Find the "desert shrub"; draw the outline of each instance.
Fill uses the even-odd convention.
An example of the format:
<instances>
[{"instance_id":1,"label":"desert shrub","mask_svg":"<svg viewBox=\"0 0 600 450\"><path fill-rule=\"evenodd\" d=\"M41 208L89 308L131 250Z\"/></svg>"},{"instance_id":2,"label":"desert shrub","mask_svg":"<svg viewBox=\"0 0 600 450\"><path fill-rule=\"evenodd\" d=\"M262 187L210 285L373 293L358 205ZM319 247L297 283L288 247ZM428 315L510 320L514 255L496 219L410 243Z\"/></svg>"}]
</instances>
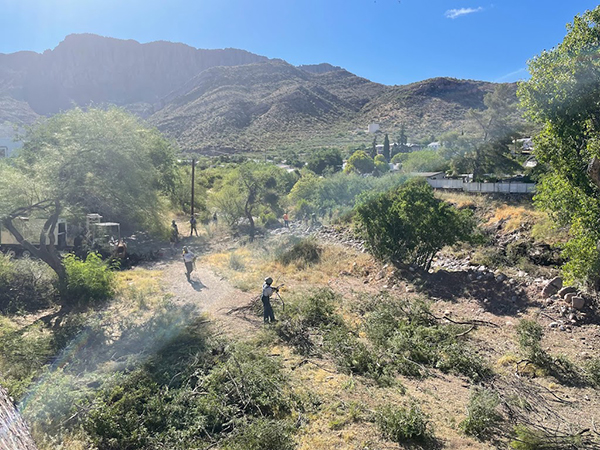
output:
<instances>
[{"instance_id":1,"label":"desert shrub","mask_svg":"<svg viewBox=\"0 0 600 450\"><path fill-rule=\"evenodd\" d=\"M277 216L272 212L266 212L260 215L260 220L264 227L269 228L277 228L281 225L277 218Z\"/></svg>"},{"instance_id":2,"label":"desert shrub","mask_svg":"<svg viewBox=\"0 0 600 450\"><path fill-rule=\"evenodd\" d=\"M276 421L288 417L293 403L287 379L281 369L281 365L261 351L247 346L224 347L221 343L208 339L205 332L194 325L175 337L149 362L137 370L123 376L100 392L84 425L93 443L99 450L172 448L177 449L197 448L202 442L207 444L222 441L231 448L240 448L242 438L257 434L249 442L261 448L286 448L291 438L291 429Z\"/></svg>"},{"instance_id":3,"label":"desert shrub","mask_svg":"<svg viewBox=\"0 0 600 450\"><path fill-rule=\"evenodd\" d=\"M223 448L227 450L291 450L296 448L293 438L293 429L289 424L283 421L264 419L261 418L240 427L235 431Z\"/></svg>"},{"instance_id":4,"label":"desert shrub","mask_svg":"<svg viewBox=\"0 0 600 450\"><path fill-rule=\"evenodd\" d=\"M43 382L38 384L35 389L29 392L22 411L24 418L32 425L34 436L52 436L59 437L68 427L72 427L80 422L81 409L88 406L93 392L85 383L93 384L100 383L100 379L83 378L78 375L71 374L63 368L57 368L46 373Z\"/></svg>"},{"instance_id":5,"label":"desert shrub","mask_svg":"<svg viewBox=\"0 0 600 450\"><path fill-rule=\"evenodd\" d=\"M581 434L573 435L568 435L552 434L540 429L535 429L522 425L517 425L514 430L514 439L509 443L510 447L516 450L563 450L581 448L582 438ZM593 447L585 447L588 448L595 448Z\"/></svg>"},{"instance_id":6,"label":"desert shrub","mask_svg":"<svg viewBox=\"0 0 600 450\"><path fill-rule=\"evenodd\" d=\"M342 320L335 312L335 306L340 300L339 296L329 289L322 289L322 290L314 292L305 299L299 306L299 313L305 323L309 326L314 327L322 325L339 324Z\"/></svg>"},{"instance_id":7,"label":"desert shrub","mask_svg":"<svg viewBox=\"0 0 600 450\"><path fill-rule=\"evenodd\" d=\"M448 203L435 197L433 190L424 180L411 180L404 185L362 203L356 207L356 222L359 231L375 256L396 263L413 264L428 270L434 256L441 248L469 238L474 228L471 212L467 210L459 210Z\"/></svg>"},{"instance_id":8,"label":"desert shrub","mask_svg":"<svg viewBox=\"0 0 600 450\"><path fill-rule=\"evenodd\" d=\"M487 437L491 432L502 420L502 416L498 413L497 408L499 404L499 399L496 393L487 389L475 387L471 391L469 402L467 406L467 418L458 425L467 435L474 436L480 439Z\"/></svg>"},{"instance_id":9,"label":"desert shrub","mask_svg":"<svg viewBox=\"0 0 600 450\"><path fill-rule=\"evenodd\" d=\"M592 384L596 386L600 386L600 358L593 358L587 362L585 366L586 373L588 377Z\"/></svg>"},{"instance_id":10,"label":"desert shrub","mask_svg":"<svg viewBox=\"0 0 600 450\"><path fill-rule=\"evenodd\" d=\"M407 376L424 376L426 367L435 368L445 372L465 375L477 381L490 375L490 370L465 341L457 336L465 329L459 326L438 324L425 303L419 300L415 301L404 299L396 300L389 298L379 300L367 315L364 327L368 338L375 344L381 354L385 354L390 359L389 363L401 374Z\"/></svg>"},{"instance_id":11,"label":"desert shrub","mask_svg":"<svg viewBox=\"0 0 600 450\"><path fill-rule=\"evenodd\" d=\"M318 263L320 261L322 250L321 248L314 239L303 239L293 244L292 248L282 253L278 259L282 264L286 265L295 264L300 267L304 267L309 265Z\"/></svg>"},{"instance_id":12,"label":"desert shrub","mask_svg":"<svg viewBox=\"0 0 600 450\"><path fill-rule=\"evenodd\" d=\"M243 271L245 270L245 266L243 258L239 255L234 252L230 254L228 265L232 270L239 271Z\"/></svg>"},{"instance_id":13,"label":"desert shrub","mask_svg":"<svg viewBox=\"0 0 600 450\"><path fill-rule=\"evenodd\" d=\"M108 264L102 260L100 256L96 253L89 253L84 261L71 254L64 257L64 263L67 274L67 281L66 294L67 300L71 303L83 305L91 305L96 304L111 298L114 294L114 276Z\"/></svg>"},{"instance_id":14,"label":"desert shrub","mask_svg":"<svg viewBox=\"0 0 600 450\"><path fill-rule=\"evenodd\" d=\"M400 407L393 405L386 405L377 410L376 417L376 422L381 432L387 439L400 444L409 441L424 441L431 438L432 434L430 428L429 418L425 415L416 403L412 403L408 408Z\"/></svg>"},{"instance_id":15,"label":"desert shrub","mask_svg":"<svg viewBox=\"0 0 600 450\"><path fill-rule=\"evenodd\" d=\"M52 356L52 340L50 335L37 323L28 327L19 328L0 316L0 372L2 376L2 384L14 398L20 399L26 391L29 385L41 372Z\"/></svg>"},{"instance_id":16,"label":"desert shrub","mask_svg":"<svg viewBox=\"0 0 600 450\"><path fill-rule=\"evenodd\" d=\"M345 327L336 327L329 332L325 337L324 342L324 347L333 357L338 367L344 372L362 375L372 376L376 374L377 363L376 356L366 345L363 341L359 340L352 332Z\"/></svg>"},{"instance_id":17,"label":"desert shrub","mask_svg":"<svg viewBox=\"0 0 600 450\"><path fill-rule=\"evenodd\" d=\"M522 319L516 327L518 342L521 350L529 361L540 368L548 368L551 363L551 357L541 348L541 342L543 335L543 328L537 322L525 319Z\"/></svg>"},{"instance_id":18,"label":"desert shrub","mask_svg":"<svg viewBox=\"0 0 600 450\"><path fill-rule=\"evenodd\" d=\"M565 356L559 355L554 357L547 353L541 346L541 342L543 335L543 328L537 322L524 319L519 322L516 328L519 345L528 362L540 369L546 374L554 376L560 382L567 384L579 384L586 383L585 374Z\"/></svg>"},{"instance_id":19,"label":"desert shrub","mask_svg":"<svg viewBox=\"0 0 600 450\"><path fill-rule=\"evenodd\" d=\"M310 336L311 332L316 328L325 328L342 324L343 321L335 311L335 305L339 300L339 296L328 289L313 292L305 297L303 296L290 304L280 317L280 321L276 324L275 329L278 336L290 345L300 354L309 355L314 349L314 345Z\"/></svg>"},{"instance_id":20,"label":"desert shrub","mask_svg":"<svg viewBox=\"0 0 600 450\"><path fill-rule=\"evenodd\" d=\"M506 265L508 262L501 248L493 246L485 246L477 249L474 253L471 259L472 264L481 265L491 268L498 268Z\"/></svg>"},{"instance_id":21,"label":"desert shrub","mask_svg":"<svg viewBox=\"0 0 600 450\"><path fill-rule=\"evenodd\" d=\"M0 313L9 314L24 310L30 311L50 306L56 299L57 292L54 285L55 277L47 265L32 259L23 259L13 260L0 252Z\"/></svg>"}]
</instances>

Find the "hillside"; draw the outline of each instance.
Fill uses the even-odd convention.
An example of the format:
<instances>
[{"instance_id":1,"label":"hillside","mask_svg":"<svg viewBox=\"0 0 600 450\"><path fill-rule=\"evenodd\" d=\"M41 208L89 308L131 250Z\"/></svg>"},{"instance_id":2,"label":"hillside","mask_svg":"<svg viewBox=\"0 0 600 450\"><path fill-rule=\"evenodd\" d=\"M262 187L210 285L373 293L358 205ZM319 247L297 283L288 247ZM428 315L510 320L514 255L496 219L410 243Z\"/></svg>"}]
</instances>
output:
<instances>
[{"instance_id":1,"label":"hillside","mask_svg":"<svg viewBox=\"0 0 600 450\"><path fill-rule=\"evenodd\" d=\"M320 227L293 220L290 228L276 229L253 244L233 239L223 223L202 226L199 237L183 237L175 251L160 241L158 260L117 272L115 297L97 308L70 311L38 310L0 316L0 370L8 374L5 382L11 391L28 400L20 405L40 449L52 449L60 439L64 449L171 448L261 449L265 448L313 450L383 448L481 449L508 448L523 442L525 448L598 449L594 420L598 413L600 371L597 306L587 294L584 310L573 309L557 294L547 295L550 280L557 272L554 260L540 258L553 234L538 229L549 219L526 202L508 203L487 197L442 194L449 202L474 210L488 240L486 244L454 246L438 254L432 272L386 265L371 256L346 226ZM273 301L277 322L264 326L258 292L266 273L285 285ZM198 255L197 267L187 282L179 255L181 245L186 245ZM529 327L539 327L539 338L528 341L539 354L521 342ZM294 249L296 243L321 249L316 259ZM13 263L37 272L42 268L30 260L18 260ZM57 352L55 345L70 343L66 351ZM523 258L516 249L530 248ZM515 263L505 258L521 258Z\"/></svg>"},{"instance_id":2,"label":"hillside","mask_svg":"<svg viewBox=\"0 0 600 450\"><path fill-rule=\"evenodd\" d=\"M88 34L68 35L56 48L43 53L25 52L0 55L0 121L19 125L32 123L39 116L50 115L74 107L118 105L146 118L179 144L183 150L210 153L253 151L286 147L312 148L327 145L369 144L372 138L361 132L371 122L381 123L381 132L395 137L404 123L410 139L435 136L452 129L469 131L472 125L465 116L469 108L483 108L483 94L494 88L492 83L444 78L431 79L405 86L385 86L357 76L341 68L325 63L295 67L281 60L273 60L238 49L209 50L197 49L180 43L156 42L141 44L132 40L122 40Z\"/></svg>"},{"instance_id":3,"label":"hillside","mask_svg":"<svg viewBox=\"0 0 600 450\"><path fill-rule=\"evenodd\" d=\"M76 105L102 104L107 103L126 106L144 102L150 111L153 104L194 76L210 67L246 64L267 59L242 50L229 49L219 50L201 50L183 44L160 41L142 44L132 40L122 40L87 34L68 35L55 49L39 54L31 52L21 52L14 54L0 54L0 93L27 102L33 111L40 115L53 114Z\"/></svg>"}]
</instances>

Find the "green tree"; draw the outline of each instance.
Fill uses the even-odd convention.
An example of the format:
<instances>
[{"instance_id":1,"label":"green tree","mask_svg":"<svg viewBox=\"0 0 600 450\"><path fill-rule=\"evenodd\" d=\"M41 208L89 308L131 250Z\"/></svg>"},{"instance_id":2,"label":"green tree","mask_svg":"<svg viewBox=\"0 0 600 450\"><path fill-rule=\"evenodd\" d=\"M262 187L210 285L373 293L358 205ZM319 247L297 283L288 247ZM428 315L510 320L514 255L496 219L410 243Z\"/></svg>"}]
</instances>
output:
<instances>
[{"instance_id":1,"label":"green tree","mask_svg":"<svg viewBox=\"0 0 600 450\"><path fill-rule=\"evenodd\" d=\"M417 172L426 172L445 171L448 167L448 161L441 155L439 151L430 149L403 154L398 154L395 158L395 162L400 162L402 166L402 172L406 173Z\"/></svg>"},{"instance_id":2,"label":"green tree","mask_svg":"<svg viewBox=\"0 0 600 450\"><path fill-rule=\"evenodd\" d=\"M374 163L373 159L362 150L358 150L349 158L346 164L344 171L347 173L352 173L365 174L373 172L374 167Z\"/></svg>"},{"instance_id":3,"label":"green tree","mask_svg":"<svg viewBox=\"0 0 600 450\"><path fill-rule=\"evenodd\" d=\"M319 175L322 175L326 173L334 173L340 171L343 163L341 152L337 149L323 149L315 151L309 158L307 164L307 168Z\"/></svg>"},{"instance_id":4,"label":"green tree","mask_svg":"<svg viewBox=\"0 0 600 450\"><path fill-rule=\"evenodd\" d=\"M247 162L234 169L222 179L222 184L212 194L211 201L220 210L222 215L231 227L238 227L244 219L248 224L248 231L251 241L255 238L256 232L255 217L268 210L273 211L277 214L281 213L279 202L281 196L287 194L292 183L286 172L273 165L251 162Z\"/></svg>"},{"instance_id":5,"label":"green tree","mask_svg":"<svg viewBox=\"0 0 600 450\"><path fill-rule=\"evenodd\" d=\"M454 163L473 173L474 179L479 179L486 173L511 173L521 168L520 164L510 157L510 150L509 146L518 134L521 126L518 116L516 97L510 85L501 84L496 86L494 90L484 96L484 103L487 109L481 110L471 109L467 115L478 124L480 133L479 137L471 139L468 145L463 145L462 161Z\"/></svg>"},{"instance_id":6,"label":"green tree","mask_svg":"<svg viewBox=\"0 0 600 450\"><path fill-rule=\"evenodd\" d=\"M384 155L377 155L374 161L376 171L380 174L384 174L388 172L389 172L390 169L388 163L385 158Z\"/></svg>"},{"instance_id":7,"label":"green tree","mask_svg":"<svg viewBox=\"0 0 600 450\"><path fill-rule=\"evenodd\" d=\"M408 150L407 146L408 140L406 133L405 123L402 123L400 133L398 137L396 149L397 154L398 153L406 153ZM395 156L395 153L390 156Z\"/></svg>"},{"instance_id":8,"label":"green tree","mask_svg":"<svg viewBox=\"0 0 600 450\"><path fill-rule=\"evenodd\" d=\"M390 162L391 157L390 146L389 138L387 134L385 134L382 154L387 162Z\"/></svg>"},{"instance_id":9,"label":"green tree","mask_svg":"<svg viewBox=\"0 0 600 450\"><path fill-rule=\"evenodd\" d=\"M369 156L373 159L377 156L378 152L377 151L377 139L376 135L373 139L372 144L370 150Z\"/></svg>"},{"instance_id":10,"label":"green tree","mask_svg":"<svg viewBox=\"0 0 600 450\"><path fill-rule=\"evenodd\" d=\"M567 33L563 41L554 48L541 54L529 62L530 80L519 85L518 95L530 118L544 127L535 140L535 153L540 162L547 165L549 170L537 188L536 205L553 213L558 224L569 227L570 239L563 249L568 260L563 269L568 282L587 282L598 287L600 264L600 229L597 225L600 221L600 109L600 61L596 58L600 47L600 6L575 17L573 22L567 26Z\"/></svg>"},{"instance_id":11,"label":"green tree","mask_svg":"<svg viewBox=\"0 0 600 450\"><path fill-rule=\"evenodd\" d=\"M432 189L423 179L413 179L403 186L382 194L355 207L358 228L374 255L395 264L412 264L428 270L435 255L442 247L467 239L471 235L474 225L470 212L466 210L458 210L450 204L436 198Z\"/></svg>"},{"instance_id":12,"label":"green tree","mask_svg":"<svg viewBox=\"0 0 600 450\"><path fill-rule=\"evenodd\" d=\"M164 223L162 216L165 196L173 192L176 180L174 148L155 130L147 127L140 120L121 109L114 108L107 111L96 109L76 109L55 116L30 128L23 138L23 147L19 156L1 168L2 197L7 201L0 208L0 221L29 252L49 265L58 275L60 292L64 295L67 279L67 273L55 247L54 234L59 217L64 213L98 212L107 218L120 221L127 228L144 228L157 232ZM47 219L40 233L40 246L35 248L14 226L13 221L18 216L37 217Z\"/></svg>"}]
</instances>

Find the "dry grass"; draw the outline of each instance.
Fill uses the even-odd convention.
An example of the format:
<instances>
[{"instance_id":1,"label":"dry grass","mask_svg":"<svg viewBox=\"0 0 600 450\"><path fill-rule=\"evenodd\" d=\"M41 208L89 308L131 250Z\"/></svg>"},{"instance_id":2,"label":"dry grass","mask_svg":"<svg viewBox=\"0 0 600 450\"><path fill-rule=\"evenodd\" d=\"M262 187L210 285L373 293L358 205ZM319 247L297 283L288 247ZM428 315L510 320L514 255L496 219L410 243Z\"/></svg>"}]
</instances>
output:
<instances>
[{"instance_id":1,"label":"dry grass","mask_svg":"<svg viewBox=\"0 0 600 450\"><path fill-rule=\"evenodd\" d=\"M372 265L372 259L369 255L356 252L337 245L324 246L320 262L311 266L300 268L294 264L286 265L282 264L275 259L275 255L258 244L213 254L202 257L201 262L210 265L229 281L235 287L246 292L257 290L266 276L274 277L274 284L324 286L343 272L352 273L354 262L359 267ZM244 268L237 271L235 266Z\"/></svg>"},{"instance_id":2,"label":"dry grass","mask_svg":"<svg viewBox=\"0 0 600 450\"><path fill-rule=\"evenodd\" d=\"M487 221L487 225L494 225L503 222L504 224L503 229L508 232L516 230L524 226L531 227L547 215L542 212L533 210L531 207L507 205L505 204L497 207Z\"/></svg>"}]
</instances>

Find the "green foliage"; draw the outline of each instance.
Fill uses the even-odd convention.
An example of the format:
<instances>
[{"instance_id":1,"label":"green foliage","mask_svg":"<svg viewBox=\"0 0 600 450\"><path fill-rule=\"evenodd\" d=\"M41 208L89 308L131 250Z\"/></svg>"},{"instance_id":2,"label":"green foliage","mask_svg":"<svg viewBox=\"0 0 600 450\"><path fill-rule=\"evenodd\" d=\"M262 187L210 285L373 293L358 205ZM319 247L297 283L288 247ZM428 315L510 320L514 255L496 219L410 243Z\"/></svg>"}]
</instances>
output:
<instances>
[{"instance_id":1,"label":"green foliage","mask_svg":"<svg viewBox=\"0 0 600 450\"><path fill-rule=\"evenodd\" d=\"M67 274L67 279L66 296L69 302L73 304L86 305L92 305L100 303L109 299L114 295L114 276L108 264L96 253L89 253L84 262L71 253L64 258L64 263Z\"/></svg>"},{"instance_id":2,"label":"green foliage","mask_svg":"<svg viewBox=\"0 0 600 450\"><path fill-rule=\"evenodd\" d=\"M384 157L384 162L389 163L391 158L391 154L389 138L387 134L385 134L383 146L382 156Z\"/></svg>"},{"instance_id":3,"label":"green foliage","mask_svg":"<svg viewBox=\"0 0 600 450\"><path fill-rule=\"evenodd\" d=\"M236 429L231 438L223 448L227 450L291 450L296 448L293 438L293 429L288 423L278 420L258 419Z\"/></svg>"},{"instance_id":4,"label":"green foliage","mask_svg":"<svg viewBox=\"0 0 600 450\"><path fill-rule=\"evenodd\" d=\"M344 172L349 173L367 174L372 173L375 167L373 158L361 150L357 150L348 160L345 167Z\"/></svg>"},{"instance_id":5,"label":"green foliage","mask_svg":"<svg viewBox=\"0 0 600 450\"><path fill-rule=\"evenodd\" d=\"M140 227L152 230L160 230L165 222L162 217L164 203L160 201L161 195L172 195L177 177L174 148L154 129L148 127L140 119L121 109L113 108L106 110L91 108L84 111L77 108L42 121L28 130L23 139L23 149L20 156L16 161L16 166L27 175L27 182L36 186L38 199L59 199L65 207L102 214L106 220L117 220L124 226L136 229ZM26 203L17 206L30 206Z\"/></svg>"},{"instance_id":6,"label":"green foliage","mask_svg":"<svg viewBox=\"0 0 600 450\"><path fill-rule=\"evenodd\" d=\"M274 213L278 216L282 213L279 203L281 197L287 194L296 180L296 177L273 165L250 162L247 162L223 174L223 179L213 187L210 200L231 228L240 228L243 224L248 227L248 232L252 240L255 236L256 228L254 217Z\"/></svg>"},{"instance_id":7,"label":"green foliage","mask_svg":"<svg viewBox=\"0 0 600 450\"><path fill-rule=\"evenodd\" d=\"M423 180L415 179L400 187L361 204L356 209L356 219L358 228L374 255L397 264L401 263L412 264L428 269L435 254L443 247L469 238L474 228L474 224L469 211L461 211L434 196L433 189Z\"/></svg>"},{"instance_id":8,"label":"green foliage","mask_svg":"<svg viewBox=\"0 0 600 450\"><path fill-rule=\"evenodd\" d=\"M566 435L552 434L544 430L532 428L520 424L515 427L514 432L515 438L509 443L510 447L516 450L566 450L575 448L579 448L582 440L580 435Z\"/></svg>"},{"instance_id":9,"label":"green foliage","mask_svg":"<svg viewBox=\"0 0 600 450\"><path fill-rule=\"evenodd\" d=\"M302 268L319 262L322 254L322 249L313 238L308 238L306 239L302 239L294 244L290 249L282 253L278 258L279 262L285 265L294 264L299 267Z\"/></svg>"},{"instance_id":10,"label":"green foliage","mask_svg":"<svg viewBox=\"0 0 600 450\"><path fill-rule=\"evenodd\" d=\"M586 362L585 368L587 376L593 385L600 388L600 358L595 357Z\"/></svg>"},{"instance_id":11,"label":"green foliage","mask_svg":"<svg viewBox=\"0 0 600 450\"><path fill-rule=\"evenodd\" d=\"M566 357L561 355L554 357L549 354L541 347L541 343L543 336L543 328L537 322L525 319L519 322L516 328L519 345L522 352L530 363L536 367L543 370L546 374L554 376L558 381L567 384L582 384L586 382L585 375L581 373L581 370L572 363Z\"/></svg>"},{"instance_id":12,"label":"green foliage","mask_svg":"<svg viewBox=\"0 0 600 450\"><path fill-rule=\"evenodd\" d=\"M212 342L199 325L192 325L182 333L172 338L154 358L142 367L122 377L102 390L95 402L84 425L94 444L99 450L172 448L182 450L220 441L228 448L240 448L242 437L248 437L251 444L271 448L287 448L291 440L291 429L281 420L289 415L292 404L288 381L281 369L281 365L261 351L249 346L224 347L217 342Z\"/></svg>"},{"instance_id":13,"label":"green foliage","mask_svg":"<svg viewBox=\"0 0 600 450\"><path fill-rule=\"evenodd\" d=\"M469 402L467 406L467 418L462 421L459 426L465 434L483 439L489 436L496 426L500 424L502 420L502 416L497 410L499 403L498 395L494 392L484 388L474 387L471 391Z\"/></svg>"},{"instance_id":14,"label":"green foliage","mask_svg":"<svg viewBox=\"0 0 600 450\"><path fill-rule=\"evenodd\" d=\"M388 364L404 376L423 376L427 374L425 367L436 368L444 372L464 375L476 380L484 379L490 375L490 370L465 342L457 337L464 329L451 325L441 325L437 323L426 304L421 301L412 301L405 299L395 300L384 296L376 299L376 304L366 317L365 328L367 336L374 344L379 353L389 358Z\"/></svg>"},{"instance_id":15,"label":"green foliage","mask_svg":"<svg viewBox=\"0 0 600 450\"><path fill-rule=\"evenodd\" d=\"M306 166L311 171L319 175L331 174L340 171L343 164L343 161L341 153L338 149L321 149L311 153Z\"/></svg>"},{"instance_id":16,"label":"green foliage","mask_svg":"<svg viewBox=\"0 0 600 450\"><path fill-rule=\"evenodd\" d=\"M311 354L314 350L314 346L309 334L316 329L326 332L333 327L343 325L343 321L340 316L336 313L335 308L336 304L339 303L339 296L328 289L324 289L310 293L307 297L303 296L298 300L290 303L282 314L281 319L276 326L276 330L279 337L293 347L298 352L305 355Z\"/></svg>"},{"instance_id":17,"label":"green foliage","mask_svg":"<svg viewBox=\"0 0 600 450\"><path fill-rule=\"evenodd\" d=\"M401 163L401 169L403 173L424 172L430 172L443 171L448 168L448 161L437 150L425 149L419 151L397 154L392 162L397 163Z\"/></svg>"},{"instance_id":18,"label":"green foliage","mask_svg":"<svg viewBox=\"0 0 600 450\"><path fill-rule=\"evenodd\" d=\"M0 253L0 312L6 314L48 307L56 300L57 293L54 285L55 279L47 266L35 260L26 258L14 260Z\"/></svg>"},{"instance_id":19,"label":"green foliage","mask_svg":"<svg viewBox=\"0 0 600 450\"><path fill-rule=\"evenodd\" d=\"M309 217L313 212L322 215L335 212L342 213L347 212L361 200L361 196L368 191L371 195L389 190L403 183L406 178L396 175L390 175L379 177L363 177L357 174L345 174L339 173L323 178L310 173L303 173L292 189L289 195L290 202L295 205L295 214L296 218Z\"/></svg>"},{"instance_id":20,"label":"green foliage","mask_svg":"<svg viewBox=\"0 0 600 450\"><path fill-rule=\"evenodd\" d=\"M0 315L0 372L2 376L2 384L15 399L21 399L29 385L41 372L44 366L48 363L52 353L52 346L51 339L39 323L28 327L18 328Z\"/></svg>"},{"instance_id":21,"label":"green foliage","mask_svg":"<svg viewBox=\"0 0 600 450\"><path fill-rule=\"evenodd\" d=\"M570 227L570 240L565 247L565 255L569 260L563 269L569 282L576 280L594 286L599 280L600 254L597 249L600 233L597 226L600 215L600 181L596 167L600 153L600 117L597 106L600 97L595 85L600 76L600 64L594 56L597 51L600 40L600 6L575 18L567 27L567 34L562 42L549 51L544 52L529 62L530 80L520 84L518 94L530 118L543 126L543 130L535 140L536 158L550 169L548 174L543 177L536 198L537 205L552 212L559 225Z\"/></svg>"},{"instance_id":22,"label":"green foliage","mask_svg":"<svg viewBox=\"0 0 600 450\"><path fill-rule=\"evenodd\" d=\"M417 404L413 402L408 408L394 405L386 405L378 409L376 415L376 422L382 434L388 439L399 444L401 444L412 441L422 442L432 438L429 419L422 411Z\"/></svg>"}]
</instances>

